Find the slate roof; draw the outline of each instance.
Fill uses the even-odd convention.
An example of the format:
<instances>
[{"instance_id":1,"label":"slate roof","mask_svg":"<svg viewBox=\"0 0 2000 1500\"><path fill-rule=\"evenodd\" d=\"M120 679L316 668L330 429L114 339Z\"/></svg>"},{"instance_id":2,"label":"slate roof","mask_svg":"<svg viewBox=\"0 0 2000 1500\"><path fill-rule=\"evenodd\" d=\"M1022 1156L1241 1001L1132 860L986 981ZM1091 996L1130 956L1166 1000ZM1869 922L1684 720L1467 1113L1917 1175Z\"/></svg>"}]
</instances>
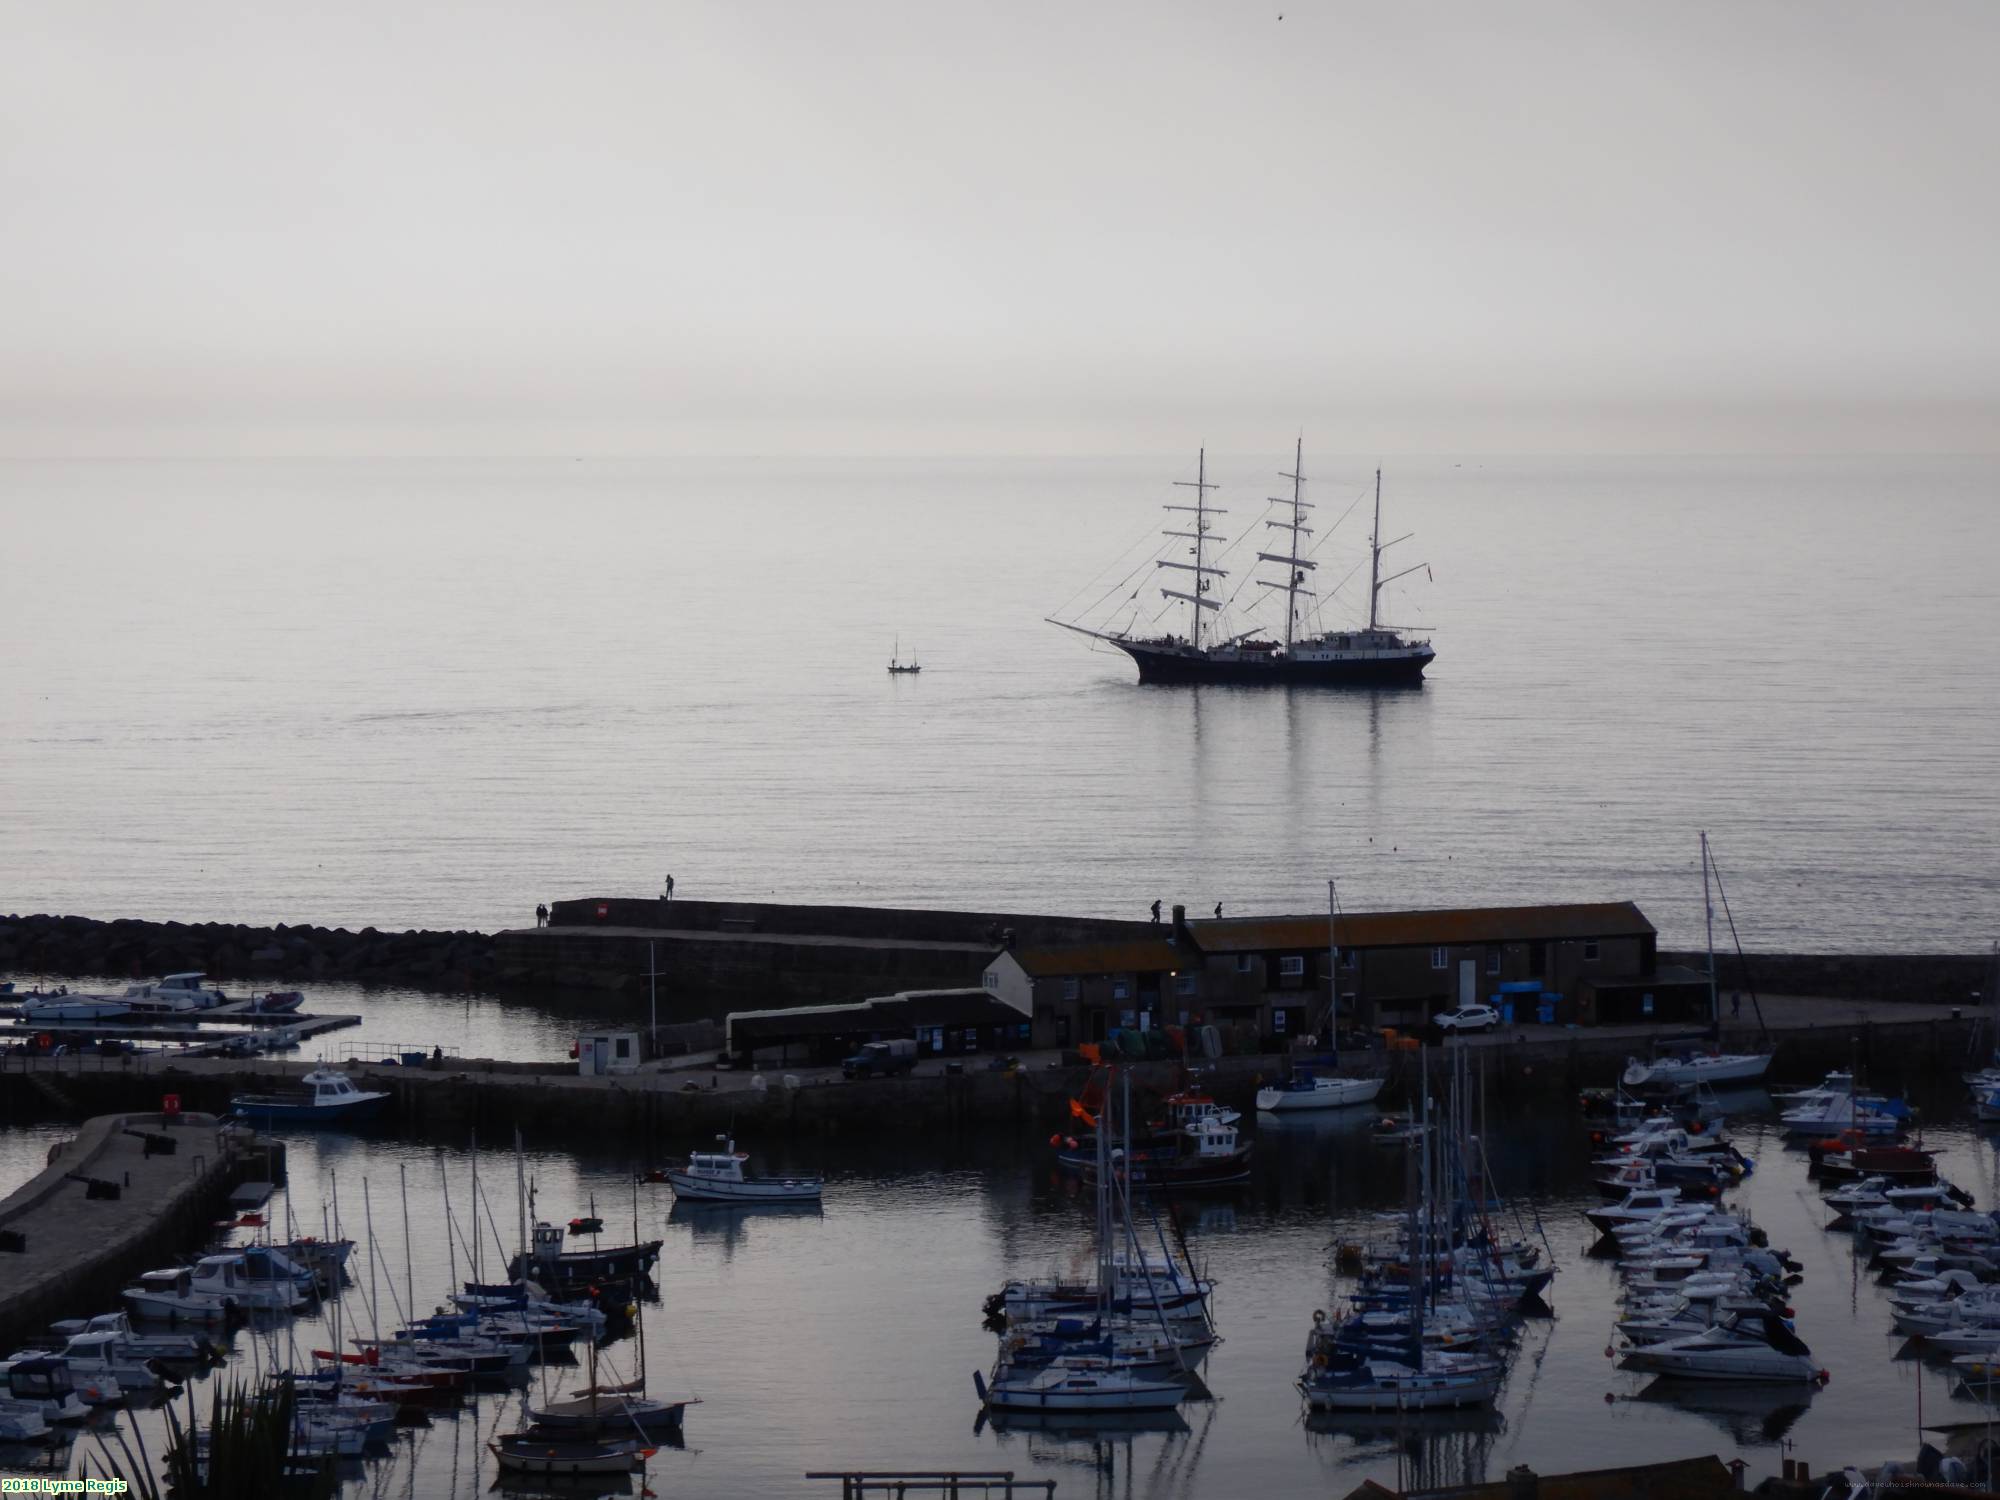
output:
<instances>
[{"instance_id":1,"label":"slate roof","mask_svg":"<svg viewBox=\"0 0 2000 1500\"><path fill-rule=\"evenodd\" d=\"M1342 948L1422 947L1493 942L1560 940L1645 936L1656 930L1632 902L1341 914L1336 920L1334 936ZM1188 923L1198 945L1207 953L1324 949L1328 940L1327 917L1317 916L1205 919Z\"/></svg>"}]
</instances>

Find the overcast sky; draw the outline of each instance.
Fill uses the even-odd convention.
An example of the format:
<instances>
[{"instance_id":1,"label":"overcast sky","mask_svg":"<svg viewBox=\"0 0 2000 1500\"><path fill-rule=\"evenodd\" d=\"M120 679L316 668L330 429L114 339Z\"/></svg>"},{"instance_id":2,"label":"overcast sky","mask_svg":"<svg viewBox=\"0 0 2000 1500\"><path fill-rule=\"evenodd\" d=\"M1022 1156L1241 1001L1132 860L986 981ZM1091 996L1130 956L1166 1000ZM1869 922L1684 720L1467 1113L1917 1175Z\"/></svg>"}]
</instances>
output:
<instances>
[{"instance_id":1,"label":"overcast sky","mask_svg":"<svg viewBox=\"0 0 2000 1500\"><path fill-rule=\"evenodd\" d=\"M2000 4L1656 2L998 4L624 0L175 4L0 0L0 453L1082 451L1273 447L1301 428L1330 451L1991 449L2000 405L1996 165Z\"/></svg>"}]
</instances>

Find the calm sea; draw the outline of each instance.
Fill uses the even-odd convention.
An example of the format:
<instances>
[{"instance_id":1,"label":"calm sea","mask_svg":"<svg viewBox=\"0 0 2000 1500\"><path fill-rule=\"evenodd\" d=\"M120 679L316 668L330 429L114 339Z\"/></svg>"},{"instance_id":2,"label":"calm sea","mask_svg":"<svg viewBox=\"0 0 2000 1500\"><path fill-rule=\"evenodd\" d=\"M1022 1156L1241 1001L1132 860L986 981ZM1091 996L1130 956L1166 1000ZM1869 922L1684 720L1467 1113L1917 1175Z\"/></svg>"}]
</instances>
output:
<instances>
[{"instance_id":1,"label":"calm sea","mask_svg":"<svg viewBox=\"0 0 2000 1500\"><path fill-rule=\"evenodd\" d=\"M1332 875L1348 908L1636 898L1675 943L1699 940L1696 829L1709 828L1746 947L1970 952L1995 936L2000 906L2000 460L1428 458L1387 462L1385 530L1395 565L1430 564L1384 595L1392 618L1433 628L1439 658L1420 692L1140 688L1126 659L1040 622L1115 589L1193 453L1102 460L39 463L0 464L6 566L0 578L0 911L487 928L525 922L537 901L588 893L652 894L669 871L682 894L1139 915L1155 897L1238 914L1319 909ZM1362 612L1369 460L1307 451L1334 622ZM1208 455L1232 555L1234 588L1287 454ZM1113 596L1160 604L1146 567ZM897 638L921 677L883 671Z\"/></svg>"}]
</instances>

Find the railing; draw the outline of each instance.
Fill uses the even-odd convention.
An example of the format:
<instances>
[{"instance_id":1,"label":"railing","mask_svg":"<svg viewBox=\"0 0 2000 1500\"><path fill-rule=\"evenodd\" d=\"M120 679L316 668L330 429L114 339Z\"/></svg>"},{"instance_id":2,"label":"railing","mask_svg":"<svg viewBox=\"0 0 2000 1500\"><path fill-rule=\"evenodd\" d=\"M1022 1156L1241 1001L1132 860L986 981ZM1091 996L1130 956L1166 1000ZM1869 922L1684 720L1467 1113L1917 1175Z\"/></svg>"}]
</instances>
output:
<instances>
[{"instance_id":1,"label":"railing","mask_svg":"<svg viewBox=\"0 0 2000 1500\"><path fill-rule=\"evenodd\" d=\"M1018 1491L1024 1494L1039 1492L1046 1498L1055 1495L1056 1481L1044 1479L1017 1479L1012 1471L939 1471L917 1472L887 1471L817 1471L804 1474L807 1480L836 1479L842 1483L842 1500L864 1500L871 1494L899 1497L915 1494L935 1494L953 1498L972 1494L1012 1496Z\"/></svg>"},{"instance_id":2,"label":"railing","mask_svg":"<svg viewBox=\"0 0 2000 1500\"><path fill-rule=\"evenodd\" d=\"M433 1046L420 1043L374 1042L357 1043L351 1042L340 1045L338 1060L343 1063L378 1066L410 1065L419 1066L433 1058ZM415 1058L414 1064L407 1060Z\"/></svg>"}]
</instances>

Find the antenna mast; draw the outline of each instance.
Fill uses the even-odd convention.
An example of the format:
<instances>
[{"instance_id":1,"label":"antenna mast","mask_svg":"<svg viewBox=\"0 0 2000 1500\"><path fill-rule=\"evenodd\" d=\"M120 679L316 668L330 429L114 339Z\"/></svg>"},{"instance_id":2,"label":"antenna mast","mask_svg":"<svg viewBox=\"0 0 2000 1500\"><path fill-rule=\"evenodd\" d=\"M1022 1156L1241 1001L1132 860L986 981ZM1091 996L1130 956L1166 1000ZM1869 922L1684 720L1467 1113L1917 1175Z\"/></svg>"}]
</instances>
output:
<instances>
[{"instance_id":1,"label":"antenna mast","mask_svg":"<svg viewBox=\"0 0 2000 1500\"><path fill-rule=\"evenodd\" d=\"M1156 565L1163 568L1179 568L1195 574L1194 592L1186 593L1164 588L1160 591L1164 597L1184 600L1190 604L1192 619L1190 640L1195 649L1200 650L1202 629L1201 610L1218 610L1220 605L1205 597L1209 588L1209 576L1227 577L1226 570L1206 566L1204 560L1209 514L1227 514L1222 510L1205 506L1206 492L1219 486L1205 481L1205 448L1199 450L1197 482L1175 481L1176 486L1194 488L1197 492L1194 506L1168 505L1163 508L1172 511L1193 511L1195 519L1193 532L1165 531L1165 536L1191 539L1195 544L1190 550L1195 560L1193 565L1159 558Z\"/></svg>"}]
</instances>

